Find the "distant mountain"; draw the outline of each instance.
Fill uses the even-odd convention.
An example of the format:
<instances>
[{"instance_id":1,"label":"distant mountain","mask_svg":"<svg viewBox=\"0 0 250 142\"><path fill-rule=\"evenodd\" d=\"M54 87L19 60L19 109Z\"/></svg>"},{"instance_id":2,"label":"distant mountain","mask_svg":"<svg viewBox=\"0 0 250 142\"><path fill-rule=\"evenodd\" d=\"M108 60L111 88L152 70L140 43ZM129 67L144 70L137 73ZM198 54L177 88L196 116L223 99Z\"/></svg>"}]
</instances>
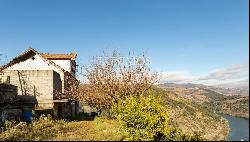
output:
<instances>
[{"instance_id":1,"label":"distant mountain","mask_svg":"<svg viewBox=\"0 0 250 142\"><path fill-rule=\"evenodd\" d=\"M240 88L249 90L249 79L244 79L246 80L237 81L239 82L229 83L218 85L217 86L217 87L226 88Z\"/></svg>"},{"instance_id":2,"label":"distant mountain","mask_svg":"<svg viewBox=\"0 0 250 142\"><path fill-rule=\"evenodd\" d=\"M202 84L198 84L188 83L179 84L175 83L163 83L165 84L161 84L158 86L167 87L176 87L191 88L196 88L194 87L202 88L206 88L207 86Z\"/></svg>"},{"instance_id":3,"label":"distant mountain","mask_svg":"<svg viewBox=\"0 0 250 142\"><path fill-rule=\"evenodd\" d=\"M173 83L163 83L165 84L161 84L158 86L165 88L177 87L182 88L186 88L193 89L191 88L204 89L208 89L224 95L230 95L228 96L235 95L249 96L249 88L250 87L246 86L239 88L232 88L234 87L229 88L221 86L209 86L201 84L185 83L181 84Z\"/></svg>"}]
</instances>

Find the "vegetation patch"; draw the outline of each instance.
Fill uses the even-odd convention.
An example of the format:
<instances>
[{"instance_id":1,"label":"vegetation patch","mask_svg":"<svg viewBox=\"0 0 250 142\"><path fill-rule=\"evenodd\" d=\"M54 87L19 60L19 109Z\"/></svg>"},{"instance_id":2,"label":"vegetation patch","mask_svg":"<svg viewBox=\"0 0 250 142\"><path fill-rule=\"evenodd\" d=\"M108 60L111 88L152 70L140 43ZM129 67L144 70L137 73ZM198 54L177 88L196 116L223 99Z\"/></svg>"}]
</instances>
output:
<instances>
[{"instance_id":1,"label":"vegetation patch","mask_svg":"<svg viewBox=\"0 0 250 142\"><path fill-rule=\"evenodd\" d=\"M121 140L123 137L123 133L120 132L121 124L118 120L109 120L101 117L97 117L92 121L88 121L84 120L80 121L69 121L57 120L53 120L49 117L41 117L40 119L34 120L32 124L24 124L18 127L19 128L14 128L14 126L10 126L6 131L0 133L0 139L4 141L19 141L19 140L23 141L52 140L61 140L65 141L80 140L92 141L103 140Z\"/></svg>"}]
</instances>

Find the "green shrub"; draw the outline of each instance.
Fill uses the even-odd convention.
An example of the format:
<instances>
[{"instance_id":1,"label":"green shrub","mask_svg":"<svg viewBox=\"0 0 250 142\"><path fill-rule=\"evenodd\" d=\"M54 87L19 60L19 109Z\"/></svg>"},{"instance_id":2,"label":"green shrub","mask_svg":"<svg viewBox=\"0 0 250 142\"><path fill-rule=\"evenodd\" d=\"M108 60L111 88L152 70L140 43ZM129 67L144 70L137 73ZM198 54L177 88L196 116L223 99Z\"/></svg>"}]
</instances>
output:
<instances>
[{"instance_id":1,"label":"green shrub","mask_svg":"<svg viewBox=\"0 0 250 142\"><path fill-rule=\"evenodd\" d=\"M113 112L116 114L117 118L123 121L123 129L125 130L126 140L157 140L178 141L199 141L204 140L197 134L192 135L188 134L184 134L181 129L175 128L170 128L168 124L169 120L168 112L162 103L161 99L159 95L150 94L147 96L139 96L141 97L130 95L125 98L119 100L117 105L113 107Z\"/></svg>"},{"instance_id":2,"label":"green shrub","mask_svg":"<svg viewBox=\"0 0 250 142\"><path fill-rule=\"evenodd\" d=\"M183 133L181 129L173 128L171 128L168 133L164 136L163 140L174 141L205 141L205 139L200 136L201 135L197 133L197 132L192 135L191 134L187 134Z\"/></svg>"},{"instance_id":3,"label":"green shrub","mask_svg":"<svg viewBox=\"0 0 250 142\"><path fill-rule=\"evenodd\" d=\"M3 124L3 126L1 130L2 131L4 131L10 129L15 125L16 125L17 122L16 122L12 120L5 120Z\"/></svg>"},{"instance_id":4,"label":"green shrub","mask_svg":"<svg viewBox=\"0 0 250 142\"><path fill-rule=\"evenodd\" d=\"M127 139L130 140L155 140L159 138L159 137L163 137L168 131L168 126L167 128L169 118L167 112L165 108L161 103L160 98L152 95L139 97L138 97L130 95L124 99L119 101L117 105L113 108L113 110L119 119L121 119L124 123L123 125L126 133L128 134Z\"/></svg>"}]
</instances>

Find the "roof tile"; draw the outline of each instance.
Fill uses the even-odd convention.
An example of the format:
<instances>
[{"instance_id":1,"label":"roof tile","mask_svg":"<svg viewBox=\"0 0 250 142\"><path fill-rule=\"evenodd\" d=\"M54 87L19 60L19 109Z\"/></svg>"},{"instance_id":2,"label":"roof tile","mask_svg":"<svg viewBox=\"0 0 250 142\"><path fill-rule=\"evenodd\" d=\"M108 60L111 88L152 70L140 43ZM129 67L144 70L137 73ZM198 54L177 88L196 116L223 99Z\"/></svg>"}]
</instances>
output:
<instances>
[{"instance_id":1,"label":"roof tile","mask_svg":"<svg viewBox=\"0 0 250 142\"><path fill-rule=\"evenodd\" d=\"M43 53L41 54L43 58L50 59L61 59L74 60L76 58L77 54L73 53L67 54L53 54Z\"/></svg>"}]
</instances>

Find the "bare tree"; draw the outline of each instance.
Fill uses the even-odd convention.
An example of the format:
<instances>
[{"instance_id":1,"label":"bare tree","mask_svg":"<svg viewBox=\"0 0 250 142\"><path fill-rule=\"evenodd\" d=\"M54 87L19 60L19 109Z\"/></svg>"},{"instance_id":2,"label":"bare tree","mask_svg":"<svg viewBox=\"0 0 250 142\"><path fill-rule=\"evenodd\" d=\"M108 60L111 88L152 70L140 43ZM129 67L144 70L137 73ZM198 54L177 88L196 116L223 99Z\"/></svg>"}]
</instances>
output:
<instances>
[{"instance_id":1,"label":"bare tree","mask_svg":"<svg viewBox=\"0 0 250 142\"><path fill-rule=\"evenodd\" d=\"M2 58L3 54L0 53L0 68L1 66Z\"/></svg>"},{"instance_id":2,"label":"bare tree","mask_svg":"<svg viewBox=\"0 0 250 142\"><path fill-rule=\"evenodd\" d=\"M64 89L64 93L63 93L59 90L54 89L54 94L57 99L61 99L78 100L82 100L82 96L84 96L80 93L79 88L80 81L75 78L71 76L64 76L66 77Z\"/></svg>"},{"instance_id":3,"label":"bare tree","mask_svg":"<svg viewBox=\"0 0 250 142\"><path fill-rule=\"evenodd\" d=\"M147 91L148 91L153 84L158 82L158 77L157 73L151 73L149 65L150 63L144 52L142 52L141 56L134 56L134 54L129 53L129 56L126 58L120 54L118 54L115 50L110 54L104 51L102 56L97 56L93 57L93 60L89 66L84 66L85 75L88 81L88 85L82 87L80 92L82 93L84 101L88 103L90 106L95 107L99 110L104 109L110 109L113 103L115 104L121 99L129 95L143 95Z\"/></svg>"}]
</instances>

